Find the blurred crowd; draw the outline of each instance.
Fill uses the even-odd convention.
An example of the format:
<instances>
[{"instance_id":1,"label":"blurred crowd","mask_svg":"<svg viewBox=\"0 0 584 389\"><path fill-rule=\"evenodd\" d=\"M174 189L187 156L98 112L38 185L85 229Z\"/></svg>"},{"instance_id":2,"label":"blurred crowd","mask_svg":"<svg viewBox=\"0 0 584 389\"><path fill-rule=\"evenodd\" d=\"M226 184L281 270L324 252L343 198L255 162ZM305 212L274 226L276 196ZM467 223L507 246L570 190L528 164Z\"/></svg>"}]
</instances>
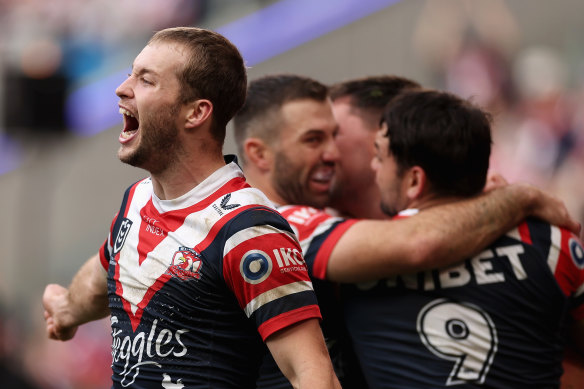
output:
<instances>
[{"instance_id":1,"label":"blurred crowd","mask_svg":"<svg viewBox=\"0 0 584 389\"><path fill-rule=\"evenodd\" d=\"M477 27L465 30L454 48L452 38L447 47L438 42L420 43L431 33L422 31L416 38L433 72L434 84L428 86L449 90L463 97L470 97L492 113L494 143L491 167L510 181L526 181L552 192L563 200L574 217L584 224L584 111L581 106L584 99L584 62L581 57L574 60L552 47L540 46L520 47L513 44L513 28L499 12L497 31L505 30L505 44L482 33L483 29ZM111 69L103 64L125 55L125 49L157 29L173 25L192 25L204 15L206 2L182 1L127 0L119 2L56 0L52 1L28 0L22 1L0 0L0 35L15 37L10 40L0 39L1 68L17 70L33 78L58 73L64 75L73 83L83 83L89 78L98 77ZM37 330L32 337L23 333L28 328L15 320L8 310L0 310L0 387L70 388L87 389L108 387L109 383L110 348L109 323L105 320L82 326L73 341L65 343L47 341L43 331ZM9 381L20 372L29 382ZM427 9L435 21L438 17L434 9ZM423 14L418 23L428 25ZM0 138L0 152L5 153ZM20 382L9 387L9 382Z\"/></svg>"},{"instance_id":2,"label":"blurred crowd","mask_svg":"<svg viewBox=\"0 0 584 389\"><path fill-rule=\"evenodd\" d=\"M503 174L510 182L521 181L530 183L554 193L565 201L570 211L580 222L584 221L584 118L581 107L584 95L584 79L579 75L570 75L563 57L550 47L528 47L507 58L500 51L479 41L470 41L445 69L443 76L444 88L461 95L472 98L487 109L493 116L493 136L494 144L491 162L492 169Z\"/></svg>"}]
</instances>

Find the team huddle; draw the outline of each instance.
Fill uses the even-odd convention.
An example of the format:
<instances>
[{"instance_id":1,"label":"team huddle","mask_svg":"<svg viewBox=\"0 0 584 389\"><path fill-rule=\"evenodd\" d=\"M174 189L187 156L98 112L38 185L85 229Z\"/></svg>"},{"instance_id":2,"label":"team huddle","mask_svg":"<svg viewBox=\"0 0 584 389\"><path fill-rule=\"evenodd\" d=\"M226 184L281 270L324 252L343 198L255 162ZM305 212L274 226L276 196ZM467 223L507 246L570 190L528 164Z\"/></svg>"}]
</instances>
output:
<instances>
[{"instance_id":1,"label":"team huddle","mask_svg":"<svg viewBox=\"0 0 584 389\"><path fill-rule=\"evenodd\" d=\"M427 89L412 80L395 76L370 77L326 85L307 77L288 74L269 75L248 82L242 55L227 39L212 31L195 28L171 28L156 33L134 61L131 74L116 90L124 120L118 155L121 161L149 172L149 177L128 187L102 248L81 267L68 288L48 284L43 297L48 337L59 340L71 339L80 324L110 316L112 340L112 388L421 388L454 386L496 388L559 387L565 344L574 344L584 352L584 250L578 236L580 226L569 216L562 202L529 184L506 183L502 177L488 174L491 142L491 116L472 103L447 92ZM222 155L227 125L232 120L239 157Z\"/></svg>"}]
</instances>

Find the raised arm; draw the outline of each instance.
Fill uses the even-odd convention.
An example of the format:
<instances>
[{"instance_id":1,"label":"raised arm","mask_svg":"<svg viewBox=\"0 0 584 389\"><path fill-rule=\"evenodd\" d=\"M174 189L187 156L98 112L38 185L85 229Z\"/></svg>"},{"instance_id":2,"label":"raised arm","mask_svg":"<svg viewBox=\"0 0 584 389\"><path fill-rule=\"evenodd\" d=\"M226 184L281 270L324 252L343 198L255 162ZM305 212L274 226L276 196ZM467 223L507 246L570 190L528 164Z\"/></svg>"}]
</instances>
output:
<instances>
[{"instance_id":1,"label":"raised arm","mask_svg":"<svg viewBox=\"0 0 584 389\"><path fill-rule=\"evenodd\" d=\"M500 187L474 198L430 208L413 217L389 221L378 221L364 220L356 223L346 231L334 247L327 265L327 278L332 281L353 282L377 279L397 274L401 274L449 265L473 255L511 229L527 216L534 216L545 220L553 224L565 227L579 235L580 225L571 218L562 202L532 186L523 184L513 184Z\"/></svg>"},{"instance_id":2,"label":"raised arm","mask_svg":"<svg viewBox=\"0 0 584 389\"><path fill-rule=\"evenodd\" d=\"M295 324L275 333L266 339L266 343L279 368L291 383L294 388L313 388L317 389L324 388L342 388L333 370L332 364L326 347L320 326L317 319L310 319Z\"/></svg>"},{"instance_id":3,"label":"raised arm","mask_svg":"<svg viewBox=\"0 0 584 389\"><path fill-rule=\"evenodd\" d=\"M49 338L57 340L68 340L73 338L79 325L105 317L109 314L107 290L107 274L101 265L98 254L89 259L80 269L74 277L72 283L68 289L56 284L49 284L45 289L43 296L44 313L47 334Z\"/></svg>"}]
</instances>

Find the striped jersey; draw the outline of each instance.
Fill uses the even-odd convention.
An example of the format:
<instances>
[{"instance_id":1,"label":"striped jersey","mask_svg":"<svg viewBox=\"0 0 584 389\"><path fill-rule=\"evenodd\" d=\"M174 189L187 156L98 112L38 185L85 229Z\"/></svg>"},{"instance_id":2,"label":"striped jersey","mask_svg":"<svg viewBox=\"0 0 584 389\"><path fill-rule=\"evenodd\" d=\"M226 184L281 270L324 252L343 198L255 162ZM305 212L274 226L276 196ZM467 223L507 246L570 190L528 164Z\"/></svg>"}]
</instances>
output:
<instances>
[{"instance_id":1,"label":"striped jersey","mask_svg":"<svg viewBox=\"0 0 584 389\"><path fill-rule=\"evenodd\" d=\"M260 191L249 187L235 162L231 162L218 170L189 192L174 200L161 200L154 195L151 179L147 178L133 185L126 191L122 205L111 226L109 236L100 251L100 259L108 274L108 291L111 314L113 387L168 388L253 388L261 358L266 349L262 341L278 330L309 318L320 318L320 312L298 243L289 225Z\"/></svg>"},{"instance_id":2,"label":"striped jersey","mask_svg":"<svg viewBox=\"0 0 584 389\"><path fill-rule=\"evenodd\" d=\"M339 239L347 229L357 221L334 216L322 210L300 205L285 205L277 208L290 224L299 240L309 273L311 277L321 310L323 319L321 325L334 369L343 387L366 389L364 382L348 338L345 328L342 323L343 319L339 303L338 285L326 280L326 267L331 253ZM256 388L261 389L284 389L292 388L279 371L271 356L267 355L260 371L260 376Z\"/></svg>"},{"instance_id":3,"label":"striped jersey","mask_svg":"<svg viewBox=\"0 0 584 389\"><path fill-rule=\"evenodd\" d=\"M364 373L371 388L434 388L445 387L468 388L558 388L560 379L566 331L570 321L584 319L584 253L581 242L568 231L538 220L528 219L477 255L453 266L356 285L348 285L343 290L345 320Z\"/></svg>"}]
</instances>

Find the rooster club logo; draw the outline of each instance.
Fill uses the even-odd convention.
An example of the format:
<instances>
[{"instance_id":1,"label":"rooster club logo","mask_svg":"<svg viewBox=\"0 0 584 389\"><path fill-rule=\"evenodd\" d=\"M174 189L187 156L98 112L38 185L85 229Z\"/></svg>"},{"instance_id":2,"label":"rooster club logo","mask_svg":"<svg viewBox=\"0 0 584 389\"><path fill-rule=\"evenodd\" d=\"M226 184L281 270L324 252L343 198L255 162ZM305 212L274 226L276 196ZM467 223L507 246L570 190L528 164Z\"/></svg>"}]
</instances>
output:
<instances>
[{"instance_id":1,"label":"rooster club logo","mask_svg":"<svg viewBox=\"0 0 584 389\"><path fill-rule=\"evenodd\" d=\"M200 278L201 256L194 250L188 247L181 246L178 251L175 252L172 261L172 263L167 272L168 274L176 276L182 280L186 280L194 278L198 279Z\"/></svg>"}]
</instances>

